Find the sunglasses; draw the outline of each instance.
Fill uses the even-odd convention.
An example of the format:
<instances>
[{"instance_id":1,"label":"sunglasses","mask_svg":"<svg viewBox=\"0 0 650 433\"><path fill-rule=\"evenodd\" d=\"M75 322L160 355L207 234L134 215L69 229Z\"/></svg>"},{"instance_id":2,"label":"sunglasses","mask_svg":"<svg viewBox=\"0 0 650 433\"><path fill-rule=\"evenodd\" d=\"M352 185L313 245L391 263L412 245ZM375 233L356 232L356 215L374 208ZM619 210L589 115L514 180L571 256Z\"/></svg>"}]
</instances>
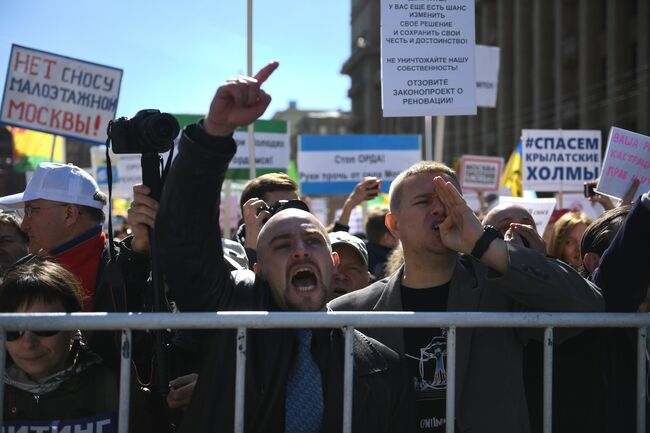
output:
<instances>
[{"instance_id":1,"label":"sunglasses","mask_svg":"<svg viewBox=\"0 0 650 433\"><path fill-rule=\"evenodd\" d=\"M27 331L6 331L6 341L15 341L21 338ZM49 337L57 335L61 331L55 330L48 330L44 331L29 331L37 336L42 337Z\"/></svg>"}]
</instances>

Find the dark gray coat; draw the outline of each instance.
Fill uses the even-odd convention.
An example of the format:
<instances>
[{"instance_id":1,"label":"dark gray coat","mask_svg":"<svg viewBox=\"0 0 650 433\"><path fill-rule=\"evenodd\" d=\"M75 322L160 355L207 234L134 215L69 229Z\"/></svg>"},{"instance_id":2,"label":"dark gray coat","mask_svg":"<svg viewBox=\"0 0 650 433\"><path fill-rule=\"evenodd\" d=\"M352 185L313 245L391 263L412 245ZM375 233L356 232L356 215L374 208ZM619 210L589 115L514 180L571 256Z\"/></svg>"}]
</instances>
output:
<instances>
[{"instance_id":1,"label":"dark gray coat","mask_svg":"<svg viewBox=\"0 0 650 433\"><path fill-rule=\"evenodd\" d=\"M459 256L451 282L447 311L489 312L540 311L603 311L603 301L599 289L581 277L566 264L543 256L531 250L508 244L509 266L507 273L502 276L488 269L485 265L467 256ZM508 328L459 329L457 330L456 407L457 426L460 432L524 433L530 431L522 375L522 350L530 332ZM393 275L366 288L340 297L330 302L329 309L340 311L401 311L401 268ZM404 356L404 341L402 329L367 329L362 331Z\"/></svg>"}]
</instances>

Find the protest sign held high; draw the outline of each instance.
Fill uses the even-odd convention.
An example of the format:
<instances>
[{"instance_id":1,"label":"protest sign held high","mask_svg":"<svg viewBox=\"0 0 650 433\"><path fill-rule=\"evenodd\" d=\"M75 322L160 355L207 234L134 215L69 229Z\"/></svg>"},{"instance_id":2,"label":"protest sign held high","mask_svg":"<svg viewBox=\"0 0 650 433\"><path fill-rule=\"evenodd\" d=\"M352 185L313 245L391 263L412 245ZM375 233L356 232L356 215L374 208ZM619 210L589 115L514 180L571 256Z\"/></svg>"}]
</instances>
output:
<instances>
[{"instance_id":1,"label":"protest sign held high","mask_svg":"<svg viewBox=\"0 0 650 433\"><path fill-rule=\"evenodd\" d=\"M391 182L401 171L420 160L420 137L416 135L347 135L332 136L302 135L300 139L298 162L302 194L349 194L360 180L368 176L376 177L382 180L382 192L387 192Z\"/></svg>"},{"instance_id":2,"label":"protest sign held high","mask_svg":"<svg viewBox=\"0 0 650 433\"><path fill-rule=\"evenodd\" d=\"M503 158L491 157L486 157L471 155L465 155L461 158L460 171L460 183L463 190L488 191L499 191L500 178L503 165Z\"/></svg>"},{"instance_id":3,"label":"protest sign held high","mask_svg":"<svg viewBox=\"0 0 650 433\"><path fill-rule=\"evenodd\" d=\"M600 131L582 130L522 130L522 156L523 190L549 191L554 192L582 191L584 182L598 179L600 172L600 163L601 135Z\"/></svg>"},{"instance_id":4,"label":"protest sign held high","mask_svg":"<svg viewBox=\"0 0 650 433\"><path fill-rule=\"evenodd\" d=\"M446 2L434 2L423 0L381 0L381 49L382 105L384 116L467 115L476 113L476 73L474 63L475 53L474 0L457 0Z\"/></svg>"},{"instance_id":5,"label":"protest sign held high","mask_svg":"<svg viewBox=\"0 0 650 433\"><path fill-rule=\"evenodd\" d=\"M255 139L255 160L256 172L258 176L270 172L287 172L290 158L290 142L288 124L285 120L258 120L254 122ZM236 130L233 137L237 145L237 150L226 176L227 179L245 180L249 179L249 173L248 134L244 128Z\"/></svg>"},{"instance_id":6,"label":"protest sign held high","mask_svg":"<svg viewBox=\"0 0 650 433\"><path fill-rule=\"evenodd\" d=\"M650 189L650 137L619 128L613 127L610 131L606 153L601 176L596 189L599 193L618 198L623 198L635 177L640 182L635 199Z\"/></svg>"},{"instance_id":7,"label":"protest sign held high","mask_svg":"<svg viewBox=\"0 0 650 433\"><path fill-rule=\"evenodd\" d=\"M476 45L476 102L478 107L487 107L492 108L496 107L498 84L500 53L500 48L496 47L481 45Z\"/></svg>"},{"instance_id":8,"label":"protest sign held high","mask_svg":"<svg viewBox=\"0 0 650 433\"><path fill-rule=\"evenodd\" d=\"M0 115L0 122L29 129L70 137L89 142L103 143L106 137L105 133L108 122L115 118L122 75L122 70L20 46L13 44L10 59Z\"/></svg>"}]
</instances>

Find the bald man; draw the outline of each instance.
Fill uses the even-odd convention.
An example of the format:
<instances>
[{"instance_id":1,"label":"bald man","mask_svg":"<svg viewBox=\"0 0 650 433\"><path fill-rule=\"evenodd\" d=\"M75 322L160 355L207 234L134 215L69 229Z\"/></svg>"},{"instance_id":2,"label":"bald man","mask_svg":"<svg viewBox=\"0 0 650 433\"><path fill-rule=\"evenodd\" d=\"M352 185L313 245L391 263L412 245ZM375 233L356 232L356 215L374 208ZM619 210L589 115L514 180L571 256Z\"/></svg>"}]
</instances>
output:
<instances>
[{"instance_id":1,"label":"bald man","mask_svg":"<svg viewBox=\"0 0 650 433\"><path fill-rule=\"evenodd\" d=\"M333 252L325 229L313 215L299 209L289 209L278 212L263 226L257 241L257 260L253 270L229 271L223 258L218 213L221 187L228 165L237 150L232 135L235 128L252 122L262 114L270 102L270 97L259 87L278 65L274 62L261 70L255 78L239 77L218 88L207 117L198 124L186 127L180 145L180 150L166 182L155 227L161 261L172 296L182 311L254 310L311 312L323 310L338 256ZM246 431L265 432L340 432L342 427L342 409L344 341L340 330L316 329L254 329L248 331L245 391L246 401L244 420ZM397 354L360 333L354 335L353 432L392 432L411 431L402 414L408 401ZM181 432L233 431L236 357L236 330L205 331L205 362L180 428Z\"/></svg>"},{"instance_id":2,"label":"bald man","mask_svg":"<svg viewBox=\"0 0 650 433\"><path fill-rule=\"evenodd\" d=\"M502 203L493 208L483 219L483 225L491 225L498 229L504 236L504 240L533 249L541 254L546 255L546 245L544 239L537 233L537 227L534 219L527 209L521 206L509 203Z\"/></svg>"}]
</instances>

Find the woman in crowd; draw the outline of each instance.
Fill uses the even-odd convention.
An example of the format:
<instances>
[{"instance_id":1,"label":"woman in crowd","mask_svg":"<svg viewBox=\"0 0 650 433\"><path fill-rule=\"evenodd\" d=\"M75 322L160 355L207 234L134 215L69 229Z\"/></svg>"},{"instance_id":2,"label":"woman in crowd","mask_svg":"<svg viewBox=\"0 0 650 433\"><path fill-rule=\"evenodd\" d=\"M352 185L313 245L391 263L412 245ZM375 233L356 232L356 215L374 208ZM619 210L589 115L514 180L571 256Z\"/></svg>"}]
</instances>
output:
<instances>
[{"instance_id":1,"label":"woman in crowd","mask_svg":"<svg viewBox=\"0 0 650 433\"><path fill-rule=\"evenodd\" d=\"M58 426L59 431L70 424L70 431L111 431L117 427L118 395L117 376L103 364L100 357L89 350L83 342L80 331L6 331L6 348L13 363L7 367L4 376L5 389L4 404L5 427L13 426L18 430L21 425ZM62 267L46 259L30 256L29 260L19 264L8 270L0 289L0 312L30 313L77 312L81 311L80 287L74 276ZM147 416L132 412L131 423L132 431L148 431ZM143 400L136 395L133 399L135 404Z\"/></svg>"},{"instance_id":2,"label":"woman in crowd","mask_svg":"<svg viewBox=\"0 0 650 433\"><path fill-rule=\"evenodd\" d=\"M548 247L548 254L570 265L574 268L579 270L581 263L580 245L583 234L592 221L583 213L569 212L560 217L555 223L550 241Z\"/></svg>"}]
</instances>

